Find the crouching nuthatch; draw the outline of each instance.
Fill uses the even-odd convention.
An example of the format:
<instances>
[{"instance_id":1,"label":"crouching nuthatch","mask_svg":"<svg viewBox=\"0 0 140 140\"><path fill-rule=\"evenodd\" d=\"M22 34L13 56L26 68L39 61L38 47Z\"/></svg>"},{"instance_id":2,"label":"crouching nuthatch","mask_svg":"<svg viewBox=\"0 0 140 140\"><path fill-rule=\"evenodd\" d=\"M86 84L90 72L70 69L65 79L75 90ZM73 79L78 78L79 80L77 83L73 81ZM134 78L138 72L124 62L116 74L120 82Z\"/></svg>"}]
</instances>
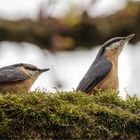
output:
<instances>
[{"instance_id":1,"label":"crouching nuthatch","mask_svg":"<svg viewBox=\"0 0 140 140\"><path fill-rule=\"evenodd\" d=\"M77 90L79 90L83 92L90 93L90 94L95 92L97 90L104 90L111 89L117 91L119 90L118 73L118 58L123 48L128 41L133 38L134 34L131 34L131 35L124 37L116 37L111 39L103 44L103 45L100 49L94 61L89 69L79 84L77 88Z\"/></svg>"},{"instance_id":2,"label":"crouching nuthatch","mask_svg":"<svg viewBox=\"0 0 140 140\"><path fill-rule=\"evenodd\" d=\"M20 64L16 64L8 66L7 66L0 68L0 91L1 93L10 92L27 91L29 90L39 75L44 72L49 70L49 68L44 69L40 69L33 65L29 64L19 63Z\"/></svg>"}]
</instances>

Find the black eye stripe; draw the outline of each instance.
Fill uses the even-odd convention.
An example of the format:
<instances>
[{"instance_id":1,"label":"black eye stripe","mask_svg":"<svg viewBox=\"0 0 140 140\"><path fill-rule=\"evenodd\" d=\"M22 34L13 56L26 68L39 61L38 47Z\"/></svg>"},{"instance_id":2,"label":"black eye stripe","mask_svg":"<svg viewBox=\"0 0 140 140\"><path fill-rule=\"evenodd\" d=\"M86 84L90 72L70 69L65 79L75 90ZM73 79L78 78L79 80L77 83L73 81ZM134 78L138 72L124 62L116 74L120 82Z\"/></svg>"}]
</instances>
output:
<instances>
[{"instance_id":1,"label":"black eye stripe","mask_svg":"<svg viewBox=\"0 0 140 140\"><path fill-rule=\"evenodd\" d=\"M116 37L118 38L114 38L110 40L103 44L104 49L105 48L109 46L114 43L119 41L122 40L122 37Z\"/></svg>"},{"instance_id":2,"label":"black eye stripe","mask_svg":"<svg viewBox=\"0 0 140 140\"><path fill-rule=\"evenodd\" d=\"M98 55L98 57L102 55L105 51L105 47L106 48L112 44L120 40L123 40L125 38L123 37L117 37L113 38L104 43L102 47L100 49Z\"/></svg>"},{"instance_id":3,"label":"black eye stripe","mask_svg":"<svg viewBox=\"0 0 140 140\"><path fill-rule=\"evenodd\" d=\"M33 71L37 71L39 69L32 67L25 67L25 69L32 70Z\"/></svg>"}]
</instances>

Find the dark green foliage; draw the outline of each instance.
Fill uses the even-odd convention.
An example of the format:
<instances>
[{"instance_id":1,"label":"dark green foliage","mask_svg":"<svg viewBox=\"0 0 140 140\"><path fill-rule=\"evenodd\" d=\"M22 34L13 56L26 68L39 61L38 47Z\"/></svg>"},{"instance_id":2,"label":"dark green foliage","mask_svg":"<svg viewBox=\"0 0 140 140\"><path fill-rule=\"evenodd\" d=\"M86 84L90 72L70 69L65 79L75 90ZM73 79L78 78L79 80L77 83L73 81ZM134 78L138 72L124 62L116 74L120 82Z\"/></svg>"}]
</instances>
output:
<instances>
[{"instance_id":1,"label":"dark green foliage","mask_svg":"<svg viewBox=\"0 0 140 140\"><path fill-rule=\"evenodd\" d=\"M136 139L140 138L140 100L135 96L129 96L124 100L119 97L118 93L111 91L107 91L93 95L89 95L82 93L75 92L51 94L41 93L36 92L32 93L8 94L0 95L0 139L32 139L36 138L41 139L45 139L49 138L56 139L74 139L78 138L83 139Z\"/></svg>"}]
</instances>

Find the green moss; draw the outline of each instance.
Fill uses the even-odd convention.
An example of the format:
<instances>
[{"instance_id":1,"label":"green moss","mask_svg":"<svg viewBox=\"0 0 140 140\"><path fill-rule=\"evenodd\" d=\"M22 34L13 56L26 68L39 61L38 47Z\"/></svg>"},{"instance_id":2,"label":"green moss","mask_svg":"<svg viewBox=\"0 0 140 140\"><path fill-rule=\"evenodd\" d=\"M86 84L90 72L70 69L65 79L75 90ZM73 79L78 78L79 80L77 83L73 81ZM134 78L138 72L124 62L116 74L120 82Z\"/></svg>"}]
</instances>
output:
<instances>
[{"instance_id":1,"label":"green moss","mask_svg":"<svg viewBox=\"0 0 140 140\"><path fill-rule=\"evenodd\" d=\"M44 139L50 138L57 139L75 138L88 139L136 139L140 138L140 99L135 96L127 96L125 100L121 99L118 94L112 91L107 91L105 92L100 92L95 95L88 95L83 93L77 92L65 92L54 94L48 94L39 92L27 93L21 93L13 94L8 93L4 95L2 93L0 96L0 138L3 139L35 139L33 138Z\"/></svg>"}]
</instances>

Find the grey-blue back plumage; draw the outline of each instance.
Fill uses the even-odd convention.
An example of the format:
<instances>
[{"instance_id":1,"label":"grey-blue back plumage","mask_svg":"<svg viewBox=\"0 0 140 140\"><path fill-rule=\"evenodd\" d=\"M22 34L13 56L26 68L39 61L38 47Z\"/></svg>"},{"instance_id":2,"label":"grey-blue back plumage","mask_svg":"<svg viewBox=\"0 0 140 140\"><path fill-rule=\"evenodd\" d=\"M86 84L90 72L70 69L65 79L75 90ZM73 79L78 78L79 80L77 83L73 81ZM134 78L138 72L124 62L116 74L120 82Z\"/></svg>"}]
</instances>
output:
<instances>
[{"instance_id":1,"label":"grey-blue back plumage","mask_svg":"<svg viewBox=\"0 0 140 140\"><path fill-rule=\"evenodd\" d=\"M21 71L17 69L16 70L16 66L15 68L13 64L13 66L11 65L12 66L7 66L0 69L0 84L6 84L15 82L19 81L23 81L29 78L28 77L25 73L24 73Z\"/></svg>"},{"instance_id":2,"label":"grey-blue back plumage","mask_svg":"<svg viewBox=\"0 0 140 140\"><path fill-rule=\"evenodd\" d=\"M77 90L79 90L83 92L88 92L97 85L100 81L104 79L111 69L112 68L112 64L109 60L108 61L104 55L103 56L104 50L106 48L102 47L99 51L94 61L85 75L79 84L77 88Z\"/></svg>"}]
</instances>

